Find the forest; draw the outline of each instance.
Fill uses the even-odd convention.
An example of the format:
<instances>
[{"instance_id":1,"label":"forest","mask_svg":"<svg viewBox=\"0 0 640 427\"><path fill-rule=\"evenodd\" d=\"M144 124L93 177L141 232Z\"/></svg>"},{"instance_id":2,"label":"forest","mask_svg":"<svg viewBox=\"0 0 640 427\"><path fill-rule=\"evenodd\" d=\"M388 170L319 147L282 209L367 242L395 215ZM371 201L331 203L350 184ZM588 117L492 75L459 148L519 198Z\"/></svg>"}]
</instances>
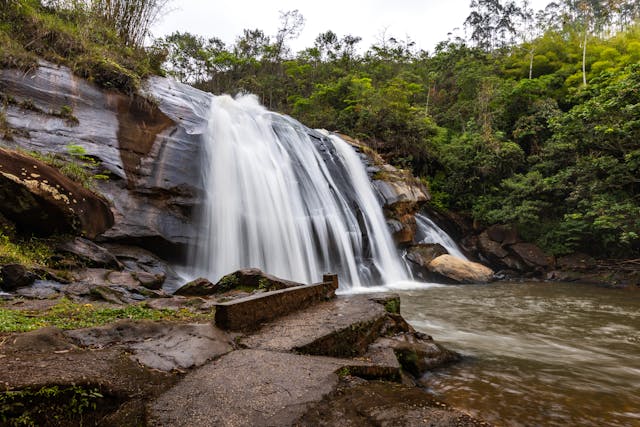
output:
<instances>
[{"instance_id":1,"label":"forest","mask_svg":"<svg viewBox=\"0 0 640 427\"><path fill-rule=\"evenodd\" d=\"M182 31L150 41L147 30L167 1L121 1L112 4L138 5L139 25L130 29L116 11L107 11L101 2L39 2L2 0L9 6L3 13L0 39L8 49L0 53L2 65L28 67L31 52L70 66L78 73L103 85L132 94L146 75L161 73L211 93L254 93L266 107L292 116L309 126L337 131L359 138L397 166L409 168L429 184L435 209L463 213L480 225L513 224L524 238L537 243L550 254L561 255L579 251L603 258L637 258L640 254L640 3L632 0L561 0L535 12L527 1L471 0L471 12L461 27L431 51L420 50L411 39L401 39L382 31L373 46L363 47L359 35L339 35L330 30L318 35L312 45L295 53L289 46L303 28L305 19L298 10L281 12L277 34L266 34L262 29L245 29L232 44ZM72 32L44 13L53 12L93 29L89 37L68 35ZM26 36L36 15L40 20L37 28L55 28L38 39ZM92 12L102 19L89 19Z\"/></svg>"},{"instance_id":2,"label":"forest","mask_svg":"<svg viewBox=\"0 0 640 427\"><path fill-rule=\"evenodd\" d=\"M254 92L270 108L289 114L309 126L341 131L367 142L397 165L407 167L428 181L436 208L466 213L482 224L514 223L521 234L556 256L580 250L601 257L637 257L640 251L640 4L636 1L566 0L550 4L543 10L533 12L527 1L474 0L464 26L466 37L453 34L430 52L417 49L411 40L401 40L382 32L375 44L364 50L357 35L319 34L312 46L293 54L286 43L297 36L305 21L297 11L282 12L279 31L271 36L258 29L244 30L233 45L187 33L175 33L156 41L156 46L166 51L168 73L201 89L216 93Z\"/></svg>"}]
</instances>

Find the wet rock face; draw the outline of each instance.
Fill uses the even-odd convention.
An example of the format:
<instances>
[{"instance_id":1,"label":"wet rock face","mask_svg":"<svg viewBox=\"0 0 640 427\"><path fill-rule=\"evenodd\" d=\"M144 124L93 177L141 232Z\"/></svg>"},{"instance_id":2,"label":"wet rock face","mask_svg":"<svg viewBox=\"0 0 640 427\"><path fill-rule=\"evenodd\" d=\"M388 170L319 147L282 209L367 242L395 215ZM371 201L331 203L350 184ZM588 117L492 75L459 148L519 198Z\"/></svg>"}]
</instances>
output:
<instances>
[{"instance_id":1,"label":"wet rock face","mask_svg":"<svg viewBox=\"0 0 640 427\"><path fill-rule=\"evenodd\" d=\"M56 233L83 234L91 238L103 232L113 225L114 219L107 201L66 177L56 169L33 158L20 153L0 148L0 212L11 220L20 228L30 232L45 235Z\"/></svg>"},{"instance_id":2,"label":"wet rock face","mask_svg":"<svg viewBox=\"0 0 640 427\"><path fill-rule=\"evenodd\" d=\"M127 97L117 93L101 90L86 81L75 76L68 69L43 62L33 73L25 74L16 70L0 70L0 87L10 102L6 109L7 122L12 131L12 141L2 141L3 144L30 150L67 156L70 144L82 146L87 155L99 161L99 168L108 171L110 180L98 182L98 190L112 203L115 223L103 236L103 240L128 242L141 245L157 253L174 256L196 234L190 217L202 193L202 184L197 161L209 106L209 95L197 90L163 78L150 78L143 97ZM75 120L60 116L59 111L67 111Z\"/></svg>"}]
</instances>

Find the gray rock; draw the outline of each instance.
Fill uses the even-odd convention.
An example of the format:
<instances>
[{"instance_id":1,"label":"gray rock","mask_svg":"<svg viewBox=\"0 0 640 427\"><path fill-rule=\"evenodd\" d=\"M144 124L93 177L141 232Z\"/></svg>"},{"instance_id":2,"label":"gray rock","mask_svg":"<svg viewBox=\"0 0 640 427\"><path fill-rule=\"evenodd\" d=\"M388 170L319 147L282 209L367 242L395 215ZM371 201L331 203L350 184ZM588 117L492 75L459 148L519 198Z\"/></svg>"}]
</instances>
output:
<instances>
[{"instance_id":1,"label":"gray rock","mask_svg":"<svg viewBox=\"0 0 640 427\"><path fill-rule=\"evenodd\" d=\"M102 267L114 269L122 269L123 265L106 249L86 239L80 237L76 237L73 239L62 243L56 248L60 251L68 253L76 256L86 263L88 266L97 267Z\"/></svg>"},{"instance_id":2,"label":"gray rock","mask_svg":"<svg viewBox=\"0 0 640 427\"><path fill-rule=\"evenodd\" d=\"M157 253L174 255L196 236L196 229L190 220L192 211L198 204L203 189L198 167L194 167L194 159L198 159L210 101L210 95L168 79L150 78L146 84L145 93L150 102L102 90L87 81L73 75L68 68L42 62L38 69L29 73L8 69L0 70L0 83L5 93L18 101L29 100L43 111L59 111L64 106L70 107L79 123L72 126L64 120L40 112L22 109L17 105L8 105L6 113L8 124L16 130L13 145L23 149L69 156L67 147L71 142L84 148L87 155L100 161L100 168L109 172L110 180L98 182L99 191L107 197L114 206L115 225L102 237L107 240L132 242L144 246Z\"/></svg>"},{"instance_id":3,"label":"gray rock","mask_svg":"<svg viewBox=\"0 0 640 427\"><path fill-rule=\"evenodd\" d=\"M220 292L220 288L215 284L211 283L208 279L204 278L197 278L181 287L174 292L174 295L185 296L205 296L212 295L218 292Z\"/></svg>"}]
</instances>

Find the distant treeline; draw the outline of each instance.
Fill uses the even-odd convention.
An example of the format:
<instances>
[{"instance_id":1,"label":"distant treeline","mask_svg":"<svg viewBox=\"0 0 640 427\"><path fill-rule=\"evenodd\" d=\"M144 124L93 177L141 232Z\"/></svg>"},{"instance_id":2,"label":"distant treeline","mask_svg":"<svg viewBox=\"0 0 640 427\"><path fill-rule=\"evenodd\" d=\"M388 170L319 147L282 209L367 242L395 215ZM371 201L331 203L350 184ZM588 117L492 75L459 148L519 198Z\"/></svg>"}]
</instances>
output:
<instances>
[{"instance_id":1,"label":"distant treeline","mask_svg":"<svg viewBox=\"0 0 640 427\"><path fill-rule=\"evenodd\" d=\"M429 181L436 206L467 213L484 224L515 223L521 233L555 255L579 251L607 257L638 257L640 250L640 5L638 1L560 1L534 13L527 1L474 0L464 25L468 39L453 35L430 52L417 49L413 42L381 34L378 41L361 54L359 36L339 36L330 30L317 36L312 46L294 54L288 47L288 41L297 36L305 21L297 11L282 14L280 29L271 37L259 29L245 30L230 47L217 38L207 39L188 33L176 33L156 41L156 47L167 52L166 68L175 78L214 93L255 92L266 106L291 115L310 126L338 130L365 140L395 164L408 167Z\"/></svg>"}]
</instances>

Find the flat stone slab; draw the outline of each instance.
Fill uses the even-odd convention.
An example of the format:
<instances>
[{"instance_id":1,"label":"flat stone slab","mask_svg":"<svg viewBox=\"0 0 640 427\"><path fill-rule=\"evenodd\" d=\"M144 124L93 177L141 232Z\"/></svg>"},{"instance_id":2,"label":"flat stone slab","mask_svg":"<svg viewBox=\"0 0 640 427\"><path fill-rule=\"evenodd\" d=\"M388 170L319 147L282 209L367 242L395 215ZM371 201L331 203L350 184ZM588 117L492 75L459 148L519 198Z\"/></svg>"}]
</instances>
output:
<instances>
[{"instance_id":1,"label":"flat stone slab","mask_svg":"<svg viewBox=\"0 0 640 427\"><path fill-rule=\"evenodd\" d=\"M97 350L90 350L79 348L57 328L48 327L27 333L8 336L0 341L0 360L2 364L0 371L0 390L18 390L28 387L35 389L53 384L63 386L67 385L90 384L101 387L113 394L128 396L144 395L152 390L165 389L175 381L174 377L166 373L146 369L123 353L122 349L112 348Z\"/></svg>"},{"instance_id":2,"label":"flat stone slab","mask_svg":"<svg viewBox=\"0 0 640 427\"><path fill-rule=\"evenodd\" d=\"M150 404L148 408L150 426L287 426L303 415L308 405L319 401L337 386L339 378L335 372L343 366L342 361L321 357L289 354L259 350L240 350L231 353L188 374L182 381Z\"/></svg>"},{"instance_id":3,"label":"flat stone slab","mask_svg":"<svg viewBox=\"0 0 640 427\"><path fill-rule=\"evenodd\" d=\"M341 359L317 356L300 355L270 351L245 349L232 352L189 373L182 381L166 392L148 406L149 425L168 426L288 426L303 415L309 406L319 402L336 388L342 375L359 375L374 379L400 379L399 365L393 353L376 351L358 359Z\"/></svg>"},{"instance_id":4,"label":"flat stone slab","mask_svg":"<svg viewBox=\"0 0 640 427\"><path fill-rule=\"evenodd\" d=\"M106 326L69 331L64 333L74 340L76 344L95 349L101 349L116 345L132 353L131 358L147 367L164 371L170 371L175 369L182 370L200 366L209 360L232 351L233 347L228 335L211 324L183 324L167 322L137 321L124 320Z\"/></svg>"},{"instance_id":5,"label":"flat stone slab","mask_svg":"<svg viewBox=\"0 0 640 427\"><path fill-rule=\"evenodd\" d=\"M293 351L309 354L342 357L346 357L364 354L367 350L368 345L378 338L379 329L387 314L383 305L373 300L371 296L361 295L353 296L339 296L332 300L322 303L303 311L294 313L266 324L257 332L240 340L240 345L248 348L278 351Z\"/></svg>"},{"instance_id":6,"label":"flat stone slab","mask_svg":"<svg viewBox=\"0 0 640 427\"><path fill-rule=\"evenodd\" d=\"M262 293L224 303L216 304L215 322L218 327L228 330L249 330L258 328L263 323L307 307L335 296L338 285L337 278L335 280L311 285L305 285L279 290Z\"/></svg>"}]
</instances>

